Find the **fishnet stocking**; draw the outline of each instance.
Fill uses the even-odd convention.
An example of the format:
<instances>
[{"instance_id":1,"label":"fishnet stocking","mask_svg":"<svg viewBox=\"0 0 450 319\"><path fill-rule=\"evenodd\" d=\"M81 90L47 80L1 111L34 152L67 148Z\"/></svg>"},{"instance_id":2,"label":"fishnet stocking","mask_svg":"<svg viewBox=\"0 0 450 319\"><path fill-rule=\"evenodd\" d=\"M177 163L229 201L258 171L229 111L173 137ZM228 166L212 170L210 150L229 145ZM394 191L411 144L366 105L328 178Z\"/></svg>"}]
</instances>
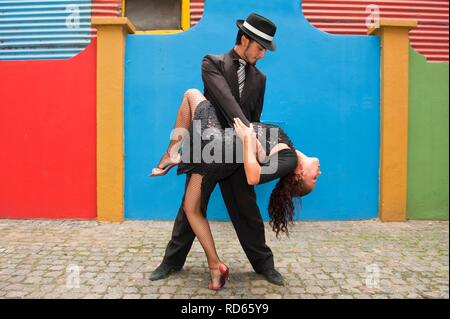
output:
<instances>
[{"instance_id":1,"label":"fishnet stocking","mask_svg":"<svg viewBox=\"0 0 450 319\"><path fill-rule=\"evenodd\" d=\"M177 132L176 137L172 136L169 144L167 149L165 153L161 159L157 167L158 169L162 169L169 164L179 161L179 150L183 142L183 140L186 134L178 134L178 132L182 132L186 133L190 126L192 122L195 112L195 110L199 103L206 99L200 91L196 89L189 89L184 93L182 101L178 110L174 126L174 132ZM179 131L176 129L184 129Z\"/></svg>"},{"instance_id":2,"label":"fishnet stocking","mask_svg":"<svg viewBox=\"0 0 450 319\"><path fill-rule=\"evenodd\" d=\"M220 272L217 266L221 263L217 253L214 241L209 224L201 208L202 200L202 184L203 176L199 174L190 174L188 185L186 189L183 205L186 216L192 229L203 248L206 254L209 268L210 268L212 283L214 287L220 284Z\"/></svg>"}]
</instances>

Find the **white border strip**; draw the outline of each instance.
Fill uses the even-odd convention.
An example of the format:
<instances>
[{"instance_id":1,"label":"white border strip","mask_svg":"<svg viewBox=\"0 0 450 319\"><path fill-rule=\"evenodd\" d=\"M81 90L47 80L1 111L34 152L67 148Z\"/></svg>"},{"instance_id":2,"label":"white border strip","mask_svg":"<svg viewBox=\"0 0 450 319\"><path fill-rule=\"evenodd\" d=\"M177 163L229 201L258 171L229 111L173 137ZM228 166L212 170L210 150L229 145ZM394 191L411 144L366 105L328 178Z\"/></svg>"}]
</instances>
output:
<instances>
[{"instance_id":1,"label":"white border strip","mask_svg":"<svg viewBox=\"0 0 450 319\"><path fill-rule=\"evenodd\" d=\"M266 34L267 33L262 32L251 25L245 21L244 20L243 26L247 28L248 30L261 37L269 41L272 41L273 39L273 37Z\"/></svg>"}]
</instances>

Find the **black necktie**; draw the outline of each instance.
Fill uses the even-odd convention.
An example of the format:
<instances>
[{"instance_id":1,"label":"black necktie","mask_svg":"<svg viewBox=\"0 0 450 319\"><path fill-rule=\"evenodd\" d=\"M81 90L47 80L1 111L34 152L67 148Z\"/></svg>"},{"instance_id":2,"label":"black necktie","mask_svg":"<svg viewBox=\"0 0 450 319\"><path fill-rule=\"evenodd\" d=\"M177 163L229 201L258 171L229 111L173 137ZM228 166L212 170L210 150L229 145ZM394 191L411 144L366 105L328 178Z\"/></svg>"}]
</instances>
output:
<instances>
[{"instance_id":1,"label":"black necktie","mask_svg":"<svg viewBox=\"0 0 450 319\"><path fill-rule=\"evenodd\" d=\"M237 73L238 77L239 91L239 96L241 97L245 82L245 76L246 76L245 72L245 68L247 63L245 60L241 59L239 59L239 67Z\"/></svg>"}]
</instances>

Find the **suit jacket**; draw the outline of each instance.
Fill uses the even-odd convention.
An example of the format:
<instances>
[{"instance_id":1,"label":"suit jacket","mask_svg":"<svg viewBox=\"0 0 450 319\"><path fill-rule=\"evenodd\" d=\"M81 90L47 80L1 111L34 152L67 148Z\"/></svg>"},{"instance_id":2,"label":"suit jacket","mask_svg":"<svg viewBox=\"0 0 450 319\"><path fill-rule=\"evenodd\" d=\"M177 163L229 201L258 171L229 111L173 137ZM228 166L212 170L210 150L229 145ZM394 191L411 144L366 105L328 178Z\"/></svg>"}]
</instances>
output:
<instances>
[{"instance_id":1,"label":"suit jacket","mask_svg":"<svg viewBox=\"0 0 450 319\"><path fill-rule=\"evenodd\" d=\"M266 82L266 76L259 70L255 66L247 64L246 69L246 78L241 100L239 97L239 91L237 74L237 70L239 63L239 57L233 48L230 52L222 55L207 55L203 58L202 65L202 77L204 84L204 96L216 107L219 120L223 128L229 127L233 127L234 118L238 116L247 126L251 122L260 122L260 117L263 106Z\"/></svg>"}]
</instances>

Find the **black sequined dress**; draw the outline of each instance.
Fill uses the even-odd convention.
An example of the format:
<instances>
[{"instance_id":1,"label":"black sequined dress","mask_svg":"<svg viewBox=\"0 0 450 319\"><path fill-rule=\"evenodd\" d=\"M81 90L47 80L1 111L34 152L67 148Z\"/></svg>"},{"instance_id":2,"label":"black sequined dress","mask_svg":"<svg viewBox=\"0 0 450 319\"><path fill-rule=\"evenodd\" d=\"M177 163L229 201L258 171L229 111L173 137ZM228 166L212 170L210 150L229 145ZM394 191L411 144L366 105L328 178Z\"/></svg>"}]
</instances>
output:
<instances>
[{"instance_id":1,"label":"black sequined dress","mask_svg":"<svg viewBox=\"0 0 450 319\"><path fill-rule=\"evenodd\" d=\"M189 136L183 146L181 163L178 165L177 174L199 174L211 181L217 182L231 175L242 163L242 143L233 133L231 128L224 130L221 125L217 116L215 107L207 100L200 102L195 111L194 120L189 129ZM258 123L252 123L258 139L265 148L266 154L268 156L273 147L279 143L286 143L291 148L279 151L277 155L278 167L276 171L269 174L261 175L260 183L264 183L284 176L295 169L297 162L297 157L292 144L289 138L282 129L274 125Z\"/></svg>"}]
</instances>

